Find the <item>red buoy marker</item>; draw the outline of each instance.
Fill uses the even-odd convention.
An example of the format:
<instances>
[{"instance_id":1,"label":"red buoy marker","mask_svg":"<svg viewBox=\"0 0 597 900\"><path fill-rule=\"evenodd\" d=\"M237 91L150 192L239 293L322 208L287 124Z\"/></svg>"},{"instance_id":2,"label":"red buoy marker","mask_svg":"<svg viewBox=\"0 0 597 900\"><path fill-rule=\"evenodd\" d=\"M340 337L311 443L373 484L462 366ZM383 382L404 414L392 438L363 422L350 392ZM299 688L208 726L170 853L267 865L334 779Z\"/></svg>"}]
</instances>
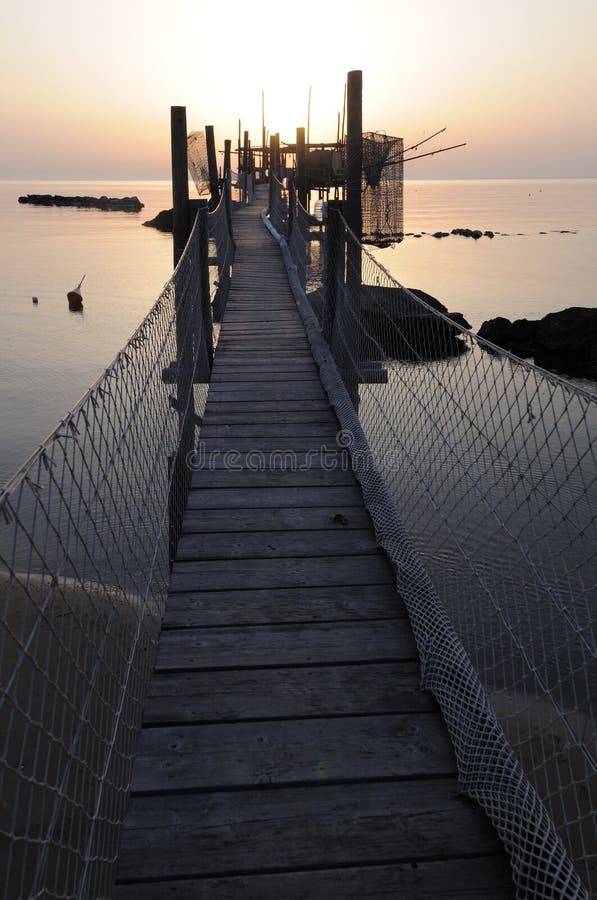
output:
<instances>
[{"instance_id":1,"label":"red buoy marker","mask_svg":"<svg viewBox=\"0 0 597 900\"><path fill-rule=\"evenodd\" d=\"M86 276L84 274L77 287L67 293L67 298L70 310L79 310L83 308L83 301L81 289L81 286Z\"/></svg>"}]
</instances>

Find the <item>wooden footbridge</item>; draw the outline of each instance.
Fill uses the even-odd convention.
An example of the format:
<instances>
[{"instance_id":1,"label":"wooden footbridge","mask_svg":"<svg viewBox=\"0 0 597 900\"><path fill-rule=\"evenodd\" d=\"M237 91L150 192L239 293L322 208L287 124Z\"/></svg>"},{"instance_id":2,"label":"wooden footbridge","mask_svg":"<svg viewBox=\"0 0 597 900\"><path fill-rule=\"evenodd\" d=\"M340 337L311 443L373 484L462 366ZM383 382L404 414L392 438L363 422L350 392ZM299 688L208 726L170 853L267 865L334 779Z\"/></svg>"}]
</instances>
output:
<instances>
[{"instance_id":1,"label":"wooden footbridge","mask_svg":"<svg viewBox=\"0 0 597 900\"><path fill-rule=\"evenodd\" d=\"M455 760L441 715L431 695L419 689L420 675L414 641L390 563L378 548L359 488L336 436L340 427L322 386L289 285L278 246L260 222L259 202L235 213L236 258L230 295L218 343L200 439L200 451L185 514L135 768L130 809L121 841L115 898L155 900L322 898L510 898L514 892L506 855L483 811L459 792Z\"/></svg>"},{"instance_id":2,"label":"wooden footbridge","mask_svg":"<svg viewBox=\"0 0 597 900\"><path fill-rule=\"evenodd\" d=\"M303 127L281 155L279 135L272 135L257 167L246 131L233 212L231 142L226 140L220 179L213 128L187 135L185 107L171 107L174 271L150 310L109 366L0 491L0 880L2 900L25 898L100 900L462 900L587 900L596 881L592 666L590 587L594 583L595 463L590 427L597 415L594 395L500 352L393 280L360 240L400 235L400 176L382 176L386 165L402 164L401 140L362 134L361 72L348 73L346 139L322 148L306 143ZM322 187L321 203L322 225L309 210L309 192ZM189 162L202 196L189 200ZM214 354L214 320L221 323ZM208 170L210 200L202 197Z\"/></svg>"}]
</instances>

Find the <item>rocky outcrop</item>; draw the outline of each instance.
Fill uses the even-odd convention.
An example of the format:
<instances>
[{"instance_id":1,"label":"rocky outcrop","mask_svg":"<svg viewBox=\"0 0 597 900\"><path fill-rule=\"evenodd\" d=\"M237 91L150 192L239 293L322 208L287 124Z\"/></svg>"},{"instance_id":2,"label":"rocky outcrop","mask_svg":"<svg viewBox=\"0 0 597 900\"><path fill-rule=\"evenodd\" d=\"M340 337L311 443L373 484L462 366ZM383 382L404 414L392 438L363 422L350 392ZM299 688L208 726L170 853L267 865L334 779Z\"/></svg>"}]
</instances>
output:
<instances>
[{"instance_id":1,"label":"rocky outcrop","mask_svg":"<svg viewBox=\"0 0 597 900\"><path fill-rule=\"evenodd\" d=\"M484 322L478 332L479 336L523 358L533 358L537 365L560 374L597 380L597 308L571 307L555 313L548 314L540 320L523 319L512 322L502 316Z\"/></svg>"},{"instance_id":2,"label":"rocky outcrop","mask_svg":"<svg viewBox=\"0 0 597 900\"><path fill-rule=\"evenodd\" d=\"M161 210L153 219L142 223L145 227L152 227L162 232L168 233L172 233L173 229L173 209Z\"/></svg>"},{"instance_id":3,"label":"rocky outcrop","mask_svg":"<svg viewBox=\"0 0 597 900\"><path fill-rule=\"evenodd\" d=\"M379 359L380 348L389 359L415 361L455 357L467 351L468 345L457 326L470 328L461 312L450 313L443 303L420 289L410 288L410 293L421 299L428 309L399 287L384 287L373 285L362 285L360 316L363 327L360 349L363 358ZM443 313L446 318L435 315L435 311Z\"/></svg>"},{"instance_id":4,"label":"rocky outcrop","mask_svg":"<svg viewBox=\"0 0 597 900\"><path fill-rule=\"evenodd\" d=\"M110 198L104 195L100 197L51 195L47 194L28 194L18 198L18 203L46 206L74 207L79 208L91 208L109 211L139 212L144 206L137 196L120 198Z\"/></svg>"}]
</instances>

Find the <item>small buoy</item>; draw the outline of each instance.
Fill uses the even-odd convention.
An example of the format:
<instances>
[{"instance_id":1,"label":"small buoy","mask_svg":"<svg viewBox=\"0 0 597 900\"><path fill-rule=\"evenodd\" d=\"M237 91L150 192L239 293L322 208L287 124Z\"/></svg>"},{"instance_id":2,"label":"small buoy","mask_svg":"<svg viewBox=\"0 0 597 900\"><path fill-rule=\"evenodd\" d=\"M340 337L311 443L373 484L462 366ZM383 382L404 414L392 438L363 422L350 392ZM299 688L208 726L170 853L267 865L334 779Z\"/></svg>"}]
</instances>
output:
<instances>
[{"instance_id":1,"label":"small buoy","mask_svg":"<svg viewBox=\"0 0 597 900\"><path fill-rule=\"evenodd\" d=\"M33 296L32 299L33 304L38 304L38 298L37 296Z\"/></svg>"},{"instance_id":2,"label":"small buoy","mask_svg":"<svg viewBox=\"0 0 597 900\"><path fill-rule=\"evenodd\" d=\"M84 275L78 285L78 286L67 293L67 298L70 310L80 310L83 306L83 301L81 289L81 286L86 275Z\"/></svg>"}]
</instances>

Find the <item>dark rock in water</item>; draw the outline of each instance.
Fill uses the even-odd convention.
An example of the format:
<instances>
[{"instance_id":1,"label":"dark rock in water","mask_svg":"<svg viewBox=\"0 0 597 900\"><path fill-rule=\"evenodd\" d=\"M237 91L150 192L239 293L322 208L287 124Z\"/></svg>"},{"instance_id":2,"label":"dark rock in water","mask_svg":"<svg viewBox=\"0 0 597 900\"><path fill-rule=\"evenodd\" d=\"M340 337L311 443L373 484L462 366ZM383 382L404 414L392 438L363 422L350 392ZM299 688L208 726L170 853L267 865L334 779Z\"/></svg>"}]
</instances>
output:
<instances>
[{"instance_id":1,"label":"dark rock in water","mask_svg":"<svg viewBox=\"0 0 597 900\"><path fill-rule=\"evenodd\" d=\"M172 233L173 229L173 209L160 211L154 219L141 223L145 226L155 228L162 232Z\"/></svg>"},{"instance_id":2,"label":"dark rock in water","mask_svg":"<svg viewBox=\"0 0 597 900\"><path fill-rule=\"evenodd\" d=\"M18 203L23 204L83 208L92 208L107 211L139 212L144 206L136 196L120 198L109 198L105 195L101 197L52 195L46 194L28 194L18 198Z\"/></svg>"},{"instance_id":3,"label":"dark rock in water","mask_svg":"<svg viewBox=\"0 0 597 900\"><path fill-rule=\"evenodd\" d=\"M512 323L504 317L497 317L493 319L484 321L478 331L478 336L506 350L511 350L511 339Z\"/></svg>"},{"instance_id":4,"label":"dark rock in water","mask_svg":"<svg viewBox=\"0 0 597 900\"><path fill-rule=\"evenodd\" d=\"M441 238L449 236L449 232L445 232L437 231L439 232L435 232L432 236L436 238Z\"/></svg>"},{"instance_id":5,"label":"dark rock in water","mask_svg":"<svg viewBox=\"0 0 597 900\"><path fill-rule=\"evenodd\" d=\"M471 326L462 313L458 312L447 312L446 315L455 323L461 327L465 329L470 330Z\"/></svg>"},{"instance_id":6,"label":"dark rock in water","mask_svg":"<svg viewBox=\"0 0 597 900\"><path fill-rule=\"evenodd\" d=\"M490 238L494 238L494 232L490 231L486 231L484 232L478 229L473 230L469 228L454 228L451 232L452 235L456 235L474 238L472 239L477 240L485 235Z\"/></svg>"},{"instance_id":7,"label":"dark rock in water","mask_svg":"<svg viewBox=\"0 0 597 900\"><path fill-rule=\"evenodd\" d=\"M442 313L463 328L470 329L471 326L460 312L449 312L446 306L433 296L420 289L410 288L409 290L433 309Z\"/></svg>"},{"instance_id":8,"label":"dark rock in water","mask_svg":"<svg viewBox=\"0 0 597 900\"><path fill-rule=\"evenodd\" d=\"M410 361L445 359L461 355L469 349L457 325L469 327L461 313L448 313L447 308L438 300L420 289L384 288L364 284L361 305L361 314L365 333L372 338L371 358L379 358L379 346L390 359ZM453 325L440 316L435 315L436 310L453 321ZM367 356L369 351L364 346L362 355Z\"/></svg>"},{"instance_id":9,"label":"dark rock in water","mask_svg":"<svg viewBox=\"0 0 597 900\"><path fill-rule=\"evenodd\" d=\"M469 351L468 343L463 337L459 326L470 330L470 326L461 313L450 313L440 301L420 289L404 289L400 287L383 287L375 285L362 285L360 315L363 329L359 343L359 351L362 360L379 360L381 356L394 360L415 361L453 358ZM318 290L307 293L308 299L320 323L323 319L321 296ZM413 294L427 305L429 309L412 296ZM441 312L449 321L433 313Z\"/></svg>"},{"instance_id":10,"label":"dark rock in water","mask_svg":"<svg viewBox=\"0 0 597 900\"><path fill-rule=\"evenodd\" d=\"M513 322L501 317L484 322L478 332L479 336L523 358L533 357L537 365L560 374L597 380L597 308L572 307L555 313L548 314L541 320L517 320Z\"/></svg>"}]
</instances>

